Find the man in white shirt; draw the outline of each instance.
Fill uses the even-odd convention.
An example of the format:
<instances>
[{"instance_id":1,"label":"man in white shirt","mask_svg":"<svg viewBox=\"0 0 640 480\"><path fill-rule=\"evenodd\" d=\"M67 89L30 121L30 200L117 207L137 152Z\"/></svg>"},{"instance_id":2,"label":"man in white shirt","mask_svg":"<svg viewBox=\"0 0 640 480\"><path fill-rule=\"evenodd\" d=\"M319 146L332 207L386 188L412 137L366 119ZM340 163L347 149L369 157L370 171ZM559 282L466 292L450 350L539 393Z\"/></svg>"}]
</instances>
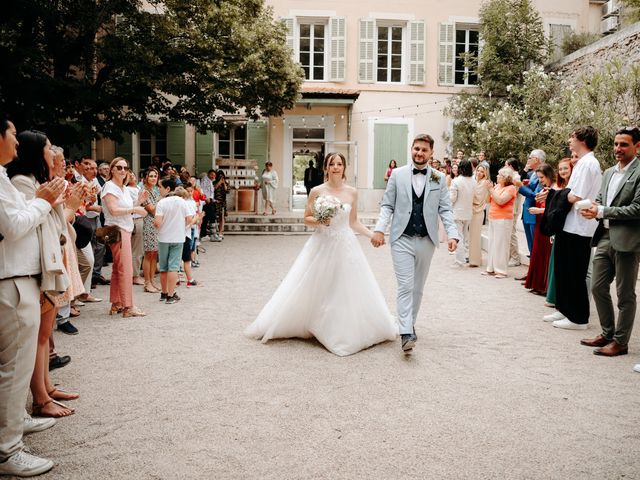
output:
<instances>
[{"instance_id":1,"label":"man in white shirt","mask_svg":"<svg viewBox=\"0 0 640 480\"><path fill-rule=\"evenodd\" d=\"M628 344L633 327L636 310L636 286L640 257L640 174L639 161L637 156L640 151L640 129L636 127L628 127L618 130L614 140L614 155L618 163L605 172L600 192L591 207L582 211L582 216L588 219L598 219L598 227L592 241L596 251L593 262L592 291L603 333L594 338L581 340L581 344L596 348L593 354L611 357L628 353ZM619 311L617 326L615 320L614 308L610 293L610 285L615 277ZM636 365L635 370L640 372L640 365Z\"/></svg>"},{"instance_id":2,"label":"man in white shirt","mask_svg":"<svg viewBox=\"0 0 640 480\"><path fill-rule=\"evenodd\" d=\"M23 194L19 193L7 177L5 166L16 157L18 144L15 127L10 121L0 118L0 256L3 260L0 264L0 475L33 476L49 471L53 466L53 461L37 457L25 451L22 440L23 434L43 430L56 423L51 419L34 419L25 415L25 404L27 400L28 390L35 363L37 337L40 318L40 294L38 277L41 273L38 238L36 229L47 217L53 205L64 190L64 179L57 178L38 188L35 199L27 201Z\"/></svg>"},{"instance_id":3,"label":"man in white shirt","mask_svg":"<svg viewBox=\"0 0 640 480\"><path fill-rule=\"evenodd\" d=\"M591 125L575 128L569 139L569 149L579 156L567 186L571 191L568 196L568 201L574 205L567 215L563 230L555 236L554 261L554 271L556 283L556 307L558 311L544 317L544 321L553 321L553 327L576 330L586 330L590 314L587 280L591 251L591 240L597 227L597 221L582 216L577 208L576 203L582 200L594 200L600 189L602 178L600 165L593 152L598 140L598 132Z\"/></svg>"}]
</instances>

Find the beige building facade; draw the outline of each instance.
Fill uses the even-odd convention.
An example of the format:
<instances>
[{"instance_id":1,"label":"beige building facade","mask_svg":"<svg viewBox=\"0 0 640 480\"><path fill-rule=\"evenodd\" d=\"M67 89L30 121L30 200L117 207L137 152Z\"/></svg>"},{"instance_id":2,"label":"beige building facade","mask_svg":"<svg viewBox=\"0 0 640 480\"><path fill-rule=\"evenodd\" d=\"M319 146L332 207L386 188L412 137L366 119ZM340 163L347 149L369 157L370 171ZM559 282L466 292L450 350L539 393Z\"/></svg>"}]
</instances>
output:
<instances>
[{"instance_id":1,"label":"beige building facade","mask_svg":"<svg viewBox=\"0 0 640 480\"><path fill-rule=\"evenodd\" d=\"M169 124L164 138L132 136L120 144L105 147L96 156L107 159L114 153L130 154L136 167L145 166L153 154L167 157L200 173L214 166L216 158L249 158L258 160L259 167L270 160L281 178L276 209L294 209L293 185L302 180L301 172L310 159L318 159L328 152L340 151L348 158L347 180L359 190L359 210L376 210L385 186L384 173L391 158L403 165L408 161L411 141L417 133L429 133L435 138L435 158L451 155L445 139L453 124L442 112L452 95L476 89L477 76L465 66L460 54L477 52L482 45L478 32L480 0L406 0L395 2L376 0L360 1L267 0L277 18L281 18L288 28L287 40L294 58L304 68L306 80L297 106L280 117L249 123L237 117L227 133L199 135L189 125ZM604 2L584 0L533 0L543 19L546 33L558 44L568 32L600 32Z\"/></svg>"}]
</instances>

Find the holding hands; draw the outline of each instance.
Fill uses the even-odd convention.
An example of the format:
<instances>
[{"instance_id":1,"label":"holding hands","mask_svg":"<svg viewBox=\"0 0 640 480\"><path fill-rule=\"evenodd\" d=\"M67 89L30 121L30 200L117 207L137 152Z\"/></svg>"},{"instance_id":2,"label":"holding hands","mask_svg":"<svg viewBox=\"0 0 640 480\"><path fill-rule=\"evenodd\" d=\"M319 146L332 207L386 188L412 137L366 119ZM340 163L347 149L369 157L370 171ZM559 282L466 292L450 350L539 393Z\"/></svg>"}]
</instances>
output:
<instances>
[{"instance_id":1,"label":"holding hands","mask_svg":"<svg viewBox=\"0 0 640 480\"><path fill-rule=\"evenodd\" d=\"M381 232L375 231L372 236L370 241L373 246L373 247L377 248L385 244L384 234Z\"/></svg>"}]
</instances>

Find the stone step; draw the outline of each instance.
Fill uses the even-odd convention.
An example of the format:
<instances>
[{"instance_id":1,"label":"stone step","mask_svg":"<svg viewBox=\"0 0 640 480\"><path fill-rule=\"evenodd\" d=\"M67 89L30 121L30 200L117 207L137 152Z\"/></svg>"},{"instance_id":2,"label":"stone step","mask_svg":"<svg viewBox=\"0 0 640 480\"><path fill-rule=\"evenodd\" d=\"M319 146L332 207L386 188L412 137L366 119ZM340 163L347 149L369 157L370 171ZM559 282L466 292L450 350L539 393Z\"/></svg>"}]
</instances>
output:
<instances>
[{"instance_id":1,"label":"stone step","mask_svg":"<svg viewBox=\"0 0 640 480\"><path fill-rule=\"evenodd\" d=\"M251 216L229 215L226 220L225 224L251 224L262 225L285 224L304 224L304 219L302 215L298 216ZM365 225L371 226L376 224L377 218L367 217L363 217L358 219Z\"/></svg>"},{"instance_id":2,"label":"stone step","mask_svg":"<svg viewBox=\"0 0 640 480\"><path fill-rule=\"evenodd\" d=\"M277 234L282 233L311 233L314 229L307 226L301 223L284 223L262 224L258 223L254 224L248 223L225 223L225 232L244 233L249 233L260 232Z\"/></svg>"}]
</instances>

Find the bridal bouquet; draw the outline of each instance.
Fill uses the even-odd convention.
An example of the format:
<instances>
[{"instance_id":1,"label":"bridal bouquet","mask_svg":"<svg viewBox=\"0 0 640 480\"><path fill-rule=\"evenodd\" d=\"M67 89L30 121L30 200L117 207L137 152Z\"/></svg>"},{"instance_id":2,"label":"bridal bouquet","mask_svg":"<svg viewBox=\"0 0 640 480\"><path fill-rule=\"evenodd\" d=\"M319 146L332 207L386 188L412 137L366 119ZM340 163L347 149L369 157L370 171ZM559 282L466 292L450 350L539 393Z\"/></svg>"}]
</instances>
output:
<instances>
[{"instance_id":1,"label":"bridal bouquet","mask_svg":"<svg viewBox=\"0 0 640 480\"><path fill-rule=\"evenodd\" d=\"M322 223L329 219L334 217L343 207L342 202L334 196L322 195L316 199L313 205L313 213L315 219Z\"/></svg>"}]
</instances>

